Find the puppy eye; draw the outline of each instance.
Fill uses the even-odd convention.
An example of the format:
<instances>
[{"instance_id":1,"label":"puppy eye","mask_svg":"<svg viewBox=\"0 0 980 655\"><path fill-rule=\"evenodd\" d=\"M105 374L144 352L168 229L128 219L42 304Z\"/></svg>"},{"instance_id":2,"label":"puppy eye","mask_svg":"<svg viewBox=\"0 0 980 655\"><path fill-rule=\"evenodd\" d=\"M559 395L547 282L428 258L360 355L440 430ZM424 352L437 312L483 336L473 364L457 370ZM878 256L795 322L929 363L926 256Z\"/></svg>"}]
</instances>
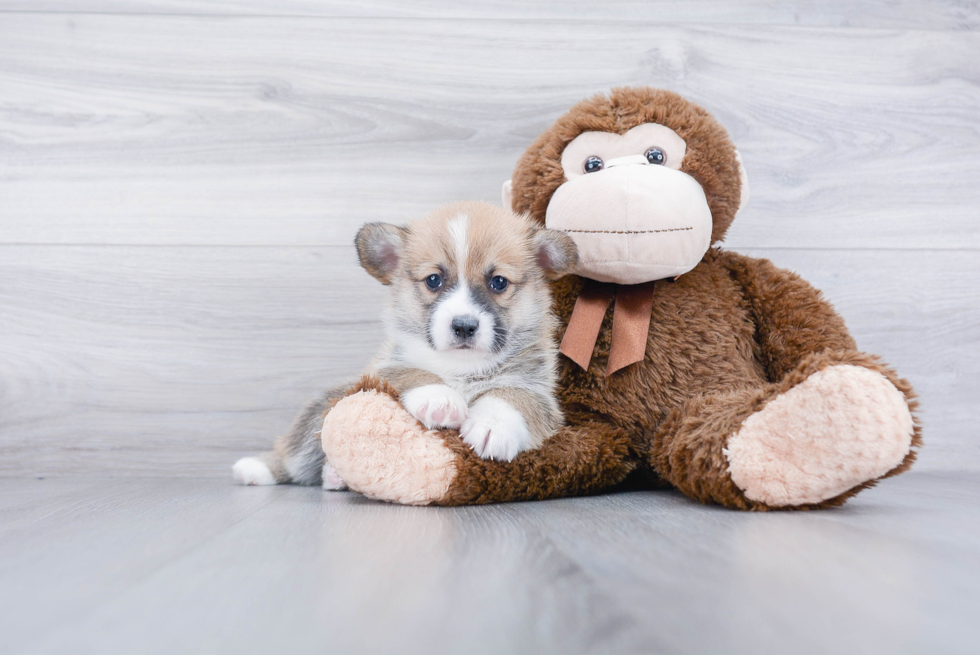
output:
<instances>
[{"instance_id":1,"label":"puppy eye","mask_svg":"<svg viewBox=\"0 0 980 655\"><path fill-rule=\"evenodd\" d=\"M442 285L443 281L440 275L436 274L430 274L425 280L426 285L429 290L434 291L438 290Z\"/></svg>"},{"instance_id":2,"label":"puppy eye","mask_svg":"<svg viewBox=\"0 0 980 655\"><path fill-rule=\"evenodd\" d=\"M646 150L645 156L650 164L662 165L665 164L666 157L661 149L654 147Z\"/></svg>"},{"instance_id":3,"label":"puppy eye","mask_svg":"<svg viewBox=\"0 0 980 655\"><path fill-rule=\"evenodd\" d=\"M492 291L496 293L502 293L508 287L509 283L507 279L503 277L498 275L493 277L489 282L489 286Z\"/></svg>"},{"instance_id":4,"label":"puppy eye","mask_svg":"<svg viewBox=\"0 0 980 655\"><path fill-rule=\"evenodd\" d=\"M603 160L597 156L591 156L586 159L584 166L584 172L589 173L596 172L602 170L604 166Z\"/></svg>"}]
</instances>

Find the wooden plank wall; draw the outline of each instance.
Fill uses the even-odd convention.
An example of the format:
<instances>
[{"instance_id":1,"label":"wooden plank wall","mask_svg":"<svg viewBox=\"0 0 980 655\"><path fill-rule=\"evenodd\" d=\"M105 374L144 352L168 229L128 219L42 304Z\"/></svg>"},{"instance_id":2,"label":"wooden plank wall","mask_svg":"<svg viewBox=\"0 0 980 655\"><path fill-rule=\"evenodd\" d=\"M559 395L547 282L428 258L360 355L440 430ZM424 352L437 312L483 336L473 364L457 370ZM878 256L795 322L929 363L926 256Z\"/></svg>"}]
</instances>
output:
<instances>
[{"instance_id":1,"label":"wooden plank wall","mask_svg":"<svg viewBox=\"0 0 980 655\"><path fill-rule=\"evenodd\" d=\"M380 287L356 266L350 241L358 225L371 220L407 221L444 202L470 198L498 201L500 185L529 141L571 104L592 93L627 83L676 89L716 113L738 143L750 176L752 199L726 244L798 271L827 292L865 349L882 355L913 380L922 395L926 442L921 469L980 468L980 445L974 425L980 380L980 11L976 2L579 2L505 3L273 0L0 0L0 475L71 475L96 470L114 475L223 475L237 455L263 448L316 389L356 374L378 341Z\"/></svg>"}]
</instances>

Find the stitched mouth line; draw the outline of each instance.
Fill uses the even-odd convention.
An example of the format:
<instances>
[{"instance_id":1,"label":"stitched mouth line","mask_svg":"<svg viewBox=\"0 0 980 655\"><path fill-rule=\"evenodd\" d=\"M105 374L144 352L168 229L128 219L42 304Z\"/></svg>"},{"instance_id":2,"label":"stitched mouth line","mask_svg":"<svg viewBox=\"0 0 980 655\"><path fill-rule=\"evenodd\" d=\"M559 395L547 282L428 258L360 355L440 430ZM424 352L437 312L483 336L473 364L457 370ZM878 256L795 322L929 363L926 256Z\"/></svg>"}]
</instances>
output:
<instances>
[{"instance_id":1,"label":"stitched mouth line","mask_svg":"<svg viewBox=\"0 0 980 655\"><path fill-rule=\"evenodd\" d=\"M674 228L653 230L633 231L621 231L599 230L568 229L562 231L569 233L580 233L603 234L642 234L661 233L693 230L693 227L684 227L682 228Z\"/></svg>"}]
</instances>

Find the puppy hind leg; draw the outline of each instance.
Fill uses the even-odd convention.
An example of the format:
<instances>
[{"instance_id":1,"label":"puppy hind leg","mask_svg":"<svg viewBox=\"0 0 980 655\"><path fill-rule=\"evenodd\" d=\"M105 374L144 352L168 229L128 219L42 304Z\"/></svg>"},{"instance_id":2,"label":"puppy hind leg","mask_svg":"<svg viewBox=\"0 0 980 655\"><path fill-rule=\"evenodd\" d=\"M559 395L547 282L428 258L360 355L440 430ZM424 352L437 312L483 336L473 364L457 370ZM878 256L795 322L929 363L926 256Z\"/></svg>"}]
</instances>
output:
<instances>
[{"instance_id":1,"label":"puppy hind leg","mask_svg":"<svg viewBox=\"0 0 980 655\"><path fill-rule=\"evenodd\" d=\"M295 421L289 433L277 439L274 450L281 454L285 469L292 483L306 485L318 485L322 483L325 469L325 456L322 448L320 434L325 416L337 398L342 397L347 385L328 391L307 405Z\"/></svg>"},{"instance_id":2,"label":"puppy hind leg","mask_svg":"<svg viewBox=\"0 0 980 655\"><path fill-rule=\"evenodd\" d=\"M342 479L337 471L328 461L324 461L322 472L323 489L331 491L343 491L349 488L347 484Z\"/></svg>"},{"instance_id":3,"label":"puppy hind leg","mask_svg":"<svg viewBox=\"0 0 980 655\"><path fill-rule=\"evenodd\" d=\"M250 485L292 484L317 485L321 483L325 459L320 440L320 432L324 417L335 399L341 396L345 387L328 391L307 405L297 418L287 434L277 437L272 450L255 457L247 457L240 460L233 467L233 478L241 484Z\"/></svg>"}]
</instances>

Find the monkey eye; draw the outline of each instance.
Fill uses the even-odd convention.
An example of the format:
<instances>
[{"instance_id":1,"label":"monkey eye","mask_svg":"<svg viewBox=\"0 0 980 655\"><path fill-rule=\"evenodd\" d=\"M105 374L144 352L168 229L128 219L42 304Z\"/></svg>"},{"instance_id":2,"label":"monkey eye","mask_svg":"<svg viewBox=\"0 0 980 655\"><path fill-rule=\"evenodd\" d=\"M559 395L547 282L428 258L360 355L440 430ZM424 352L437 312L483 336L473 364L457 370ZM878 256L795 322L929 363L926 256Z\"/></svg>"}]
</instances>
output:
<instances>
[{"instance_id":1,"label":"monkey eye","mask_svg":"<svg viewBox=\"0 0 980 655\"><path fill-rule=\"evenodd\" d=\"M650 164L662 165L665 164L666 157L662 150L656 147L652 147L646 151L645 156Z\"/></svg>"},{"instance_id":2,"label":"monkey eye","mask_svg":"<svg viewBox=\"0 0 980 655\"><path fill-rule=\"evenodd\" d=\"M603 160L597 156L591 156L586 159L584 166L584 172L589 173L596 172L602 170L604 166Z\"/></svg>"},{"instance_id":3,"label":"monkey eye","mask_svg":"<svg viewBox=\"0 0 980 655\"><path fill-rule=\"evenodd\" d=\"M491 278L488 285L491 290L496 293L501 293L507 288L509 284L509 280L501 276L498 275Z\"/></svg>"},{"instance_id":4,"label":"monkey eye","mask_svg":"<svg viewBox=\"0 0 980 655\"><path fill-rule=\"evenodd\" d=\"M439 289L442 285L443 281L440 275L436 274L432 274L425 278L425 283L427 287L430 291L435 291Z\"/></svg>"}]
</instances>

